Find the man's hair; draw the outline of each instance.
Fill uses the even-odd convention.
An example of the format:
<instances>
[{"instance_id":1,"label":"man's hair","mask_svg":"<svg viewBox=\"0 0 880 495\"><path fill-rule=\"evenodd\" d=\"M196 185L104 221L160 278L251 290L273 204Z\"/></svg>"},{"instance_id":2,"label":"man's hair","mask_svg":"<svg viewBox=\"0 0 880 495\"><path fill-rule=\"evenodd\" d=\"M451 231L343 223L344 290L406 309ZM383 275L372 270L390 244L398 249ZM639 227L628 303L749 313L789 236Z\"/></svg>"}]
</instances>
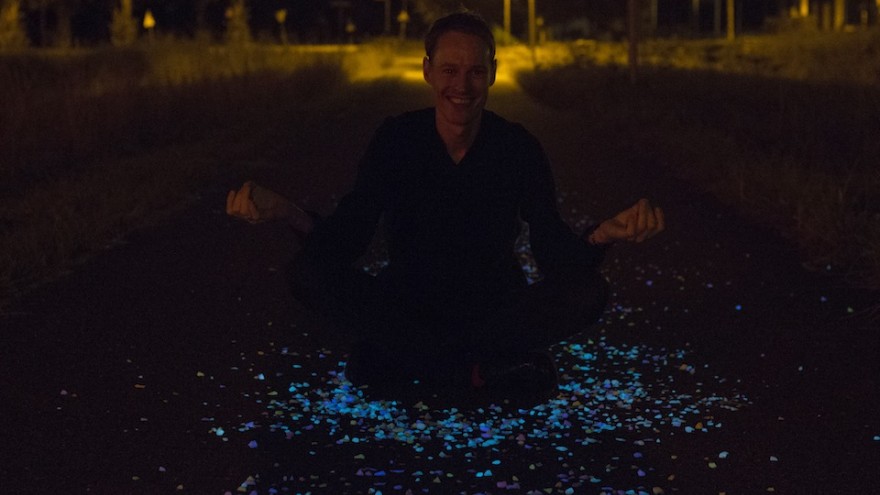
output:
<instances>
[{"instance_id":1,"label":"man's hair","mask_svg":"<svg viewBox=\"0 0 880 495\"><path fill-rule=\"evenodd\" d=\"M434 22L425 38L425 48L426 54L429 60L433 55L438 43L439 38L444 34L453 31L473 35L480 38L489 48L490 55L490 59L494 60L495 56L495 40L491 30L485 20L479 15L473 12L467 11L463 11L450 14L440 18Z\"/></svg>"}]
</instances>

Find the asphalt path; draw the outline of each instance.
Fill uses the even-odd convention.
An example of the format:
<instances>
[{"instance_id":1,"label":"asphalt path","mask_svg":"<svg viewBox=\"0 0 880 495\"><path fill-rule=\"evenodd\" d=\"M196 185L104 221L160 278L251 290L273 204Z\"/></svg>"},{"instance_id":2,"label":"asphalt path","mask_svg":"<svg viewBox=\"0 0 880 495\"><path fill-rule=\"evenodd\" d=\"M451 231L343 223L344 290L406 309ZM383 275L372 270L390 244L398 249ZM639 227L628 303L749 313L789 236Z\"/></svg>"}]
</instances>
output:
<instances>
[{"instance_id":1,"label":"asphalt path","mask_svg":"<svg viewBox=\"0 0 880 495\"><path fill-rule=\"evenodd\" d=\"M346 345L288 295L282 273L298 246L295 236L275 224L247 225L224 214L225 192L248 175L326 212L351 183L357 157L383 116L426 104L425 87L401 87L392 97L298 118L314 120L314 131L294 137L280 127L254 132L228 160L247 163L203 190L191 207L160 224L141 230L64 277L13 302L0 317L1 493L330 493L583 493L784 494L879 493L876 474L880 461L880 332L870 313L877 297L801 268L795 247L671 175L649 151L631 149L624 134L614 143L592 141L588 124L572 113L540 107L511 84L495 87L489 108L526 125L542 141L555 166L563 215L578 230L646 195L665 207L669 228L663 235L643 245L613 247L603 265L614 295L602 322L554 348L562 373L560 396L526 409L464 397L449 399L415 388L395 401L375 399L351 387L341 375Z\"/></svg>"}]
</instances>

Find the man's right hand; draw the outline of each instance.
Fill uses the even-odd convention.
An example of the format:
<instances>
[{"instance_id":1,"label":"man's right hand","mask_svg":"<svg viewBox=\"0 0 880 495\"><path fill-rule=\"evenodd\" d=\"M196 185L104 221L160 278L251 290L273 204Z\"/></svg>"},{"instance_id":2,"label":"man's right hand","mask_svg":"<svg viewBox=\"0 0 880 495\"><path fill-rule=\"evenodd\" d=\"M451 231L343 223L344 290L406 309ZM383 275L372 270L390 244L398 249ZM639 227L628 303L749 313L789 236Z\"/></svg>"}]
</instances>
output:
<instances>
[{"instance_id":1,"label":"man's right hand","mask_svg":"<svg viewBox=\"0 0 880 495\"><path fill-rule=\"evenodd\" d=\"M227 196L226 211L228 215L246 220L251 223L257 223L271 220L287 218L293 213L294 205L278 193L262 187L251 181L246 181L238 191L230 190Z\"/></svg>"},{"instance_id":2,"label":"man's right hand","mask_svg":"<svg viewBox=\"0 0 880 495\"><path fill-rule=\"evenodd\" d=\"M246 181L239 190L229 191L227 198L226 211L228 215L246 220L251 223L258 223L273 220L286 220L291 227L304 234L310 233L314 225L311 217L296 205L279 194L273 191L258 185L252 181Z\"/></svg>"}]
</instances>

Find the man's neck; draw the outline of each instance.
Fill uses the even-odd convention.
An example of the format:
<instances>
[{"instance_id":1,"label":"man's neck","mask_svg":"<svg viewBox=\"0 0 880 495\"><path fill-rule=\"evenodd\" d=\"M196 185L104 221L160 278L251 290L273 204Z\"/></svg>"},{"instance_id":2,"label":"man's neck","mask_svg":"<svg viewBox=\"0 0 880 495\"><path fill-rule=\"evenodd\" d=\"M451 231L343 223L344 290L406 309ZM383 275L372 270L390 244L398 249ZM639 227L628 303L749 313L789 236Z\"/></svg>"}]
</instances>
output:
<instances>
[{"instance_id":1,"label":"man's neck","mask_svg":"<svg viewBox=\"0 0 880 495\"><path fill-rule=\"evenodd\" d=\"M478 133L480 128L481 118L463 125L452 124L441 120L438 114L436 122L437 131L445 145L450 156L457 165L461 161L474 142Z\"/></svg>"}]
</instances>

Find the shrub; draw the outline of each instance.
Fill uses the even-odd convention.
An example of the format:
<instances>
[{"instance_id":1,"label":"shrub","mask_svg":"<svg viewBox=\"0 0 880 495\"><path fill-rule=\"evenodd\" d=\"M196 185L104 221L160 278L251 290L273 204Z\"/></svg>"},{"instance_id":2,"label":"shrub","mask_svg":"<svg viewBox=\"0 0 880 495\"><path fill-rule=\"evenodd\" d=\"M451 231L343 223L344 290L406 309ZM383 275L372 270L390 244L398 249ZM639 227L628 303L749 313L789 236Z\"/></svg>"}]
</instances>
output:
<instances>
[{"instance_id":1,"label":"shrub","mask_svg":"<svg viewBox=\"0 0 880 495\"><path fill-rule=\"evenodd\" d=\"M11 49L22 48L28 45L28 41L25 30L23 26L19 0L0 0L0 49Z\"/></svg>"},{"instance_id":2,"label":"shrub","mask_svg":"<svg viewBox=\"0 0 880 495\"><path fill-rule=\"evenodd\" d=\"M111 41L114 46L122 47L129 46L136 41L138 32L138 26L132 14L132 0L121 0L120 4L113 10L111 25Z\"/></svg>"}]
</instances>

